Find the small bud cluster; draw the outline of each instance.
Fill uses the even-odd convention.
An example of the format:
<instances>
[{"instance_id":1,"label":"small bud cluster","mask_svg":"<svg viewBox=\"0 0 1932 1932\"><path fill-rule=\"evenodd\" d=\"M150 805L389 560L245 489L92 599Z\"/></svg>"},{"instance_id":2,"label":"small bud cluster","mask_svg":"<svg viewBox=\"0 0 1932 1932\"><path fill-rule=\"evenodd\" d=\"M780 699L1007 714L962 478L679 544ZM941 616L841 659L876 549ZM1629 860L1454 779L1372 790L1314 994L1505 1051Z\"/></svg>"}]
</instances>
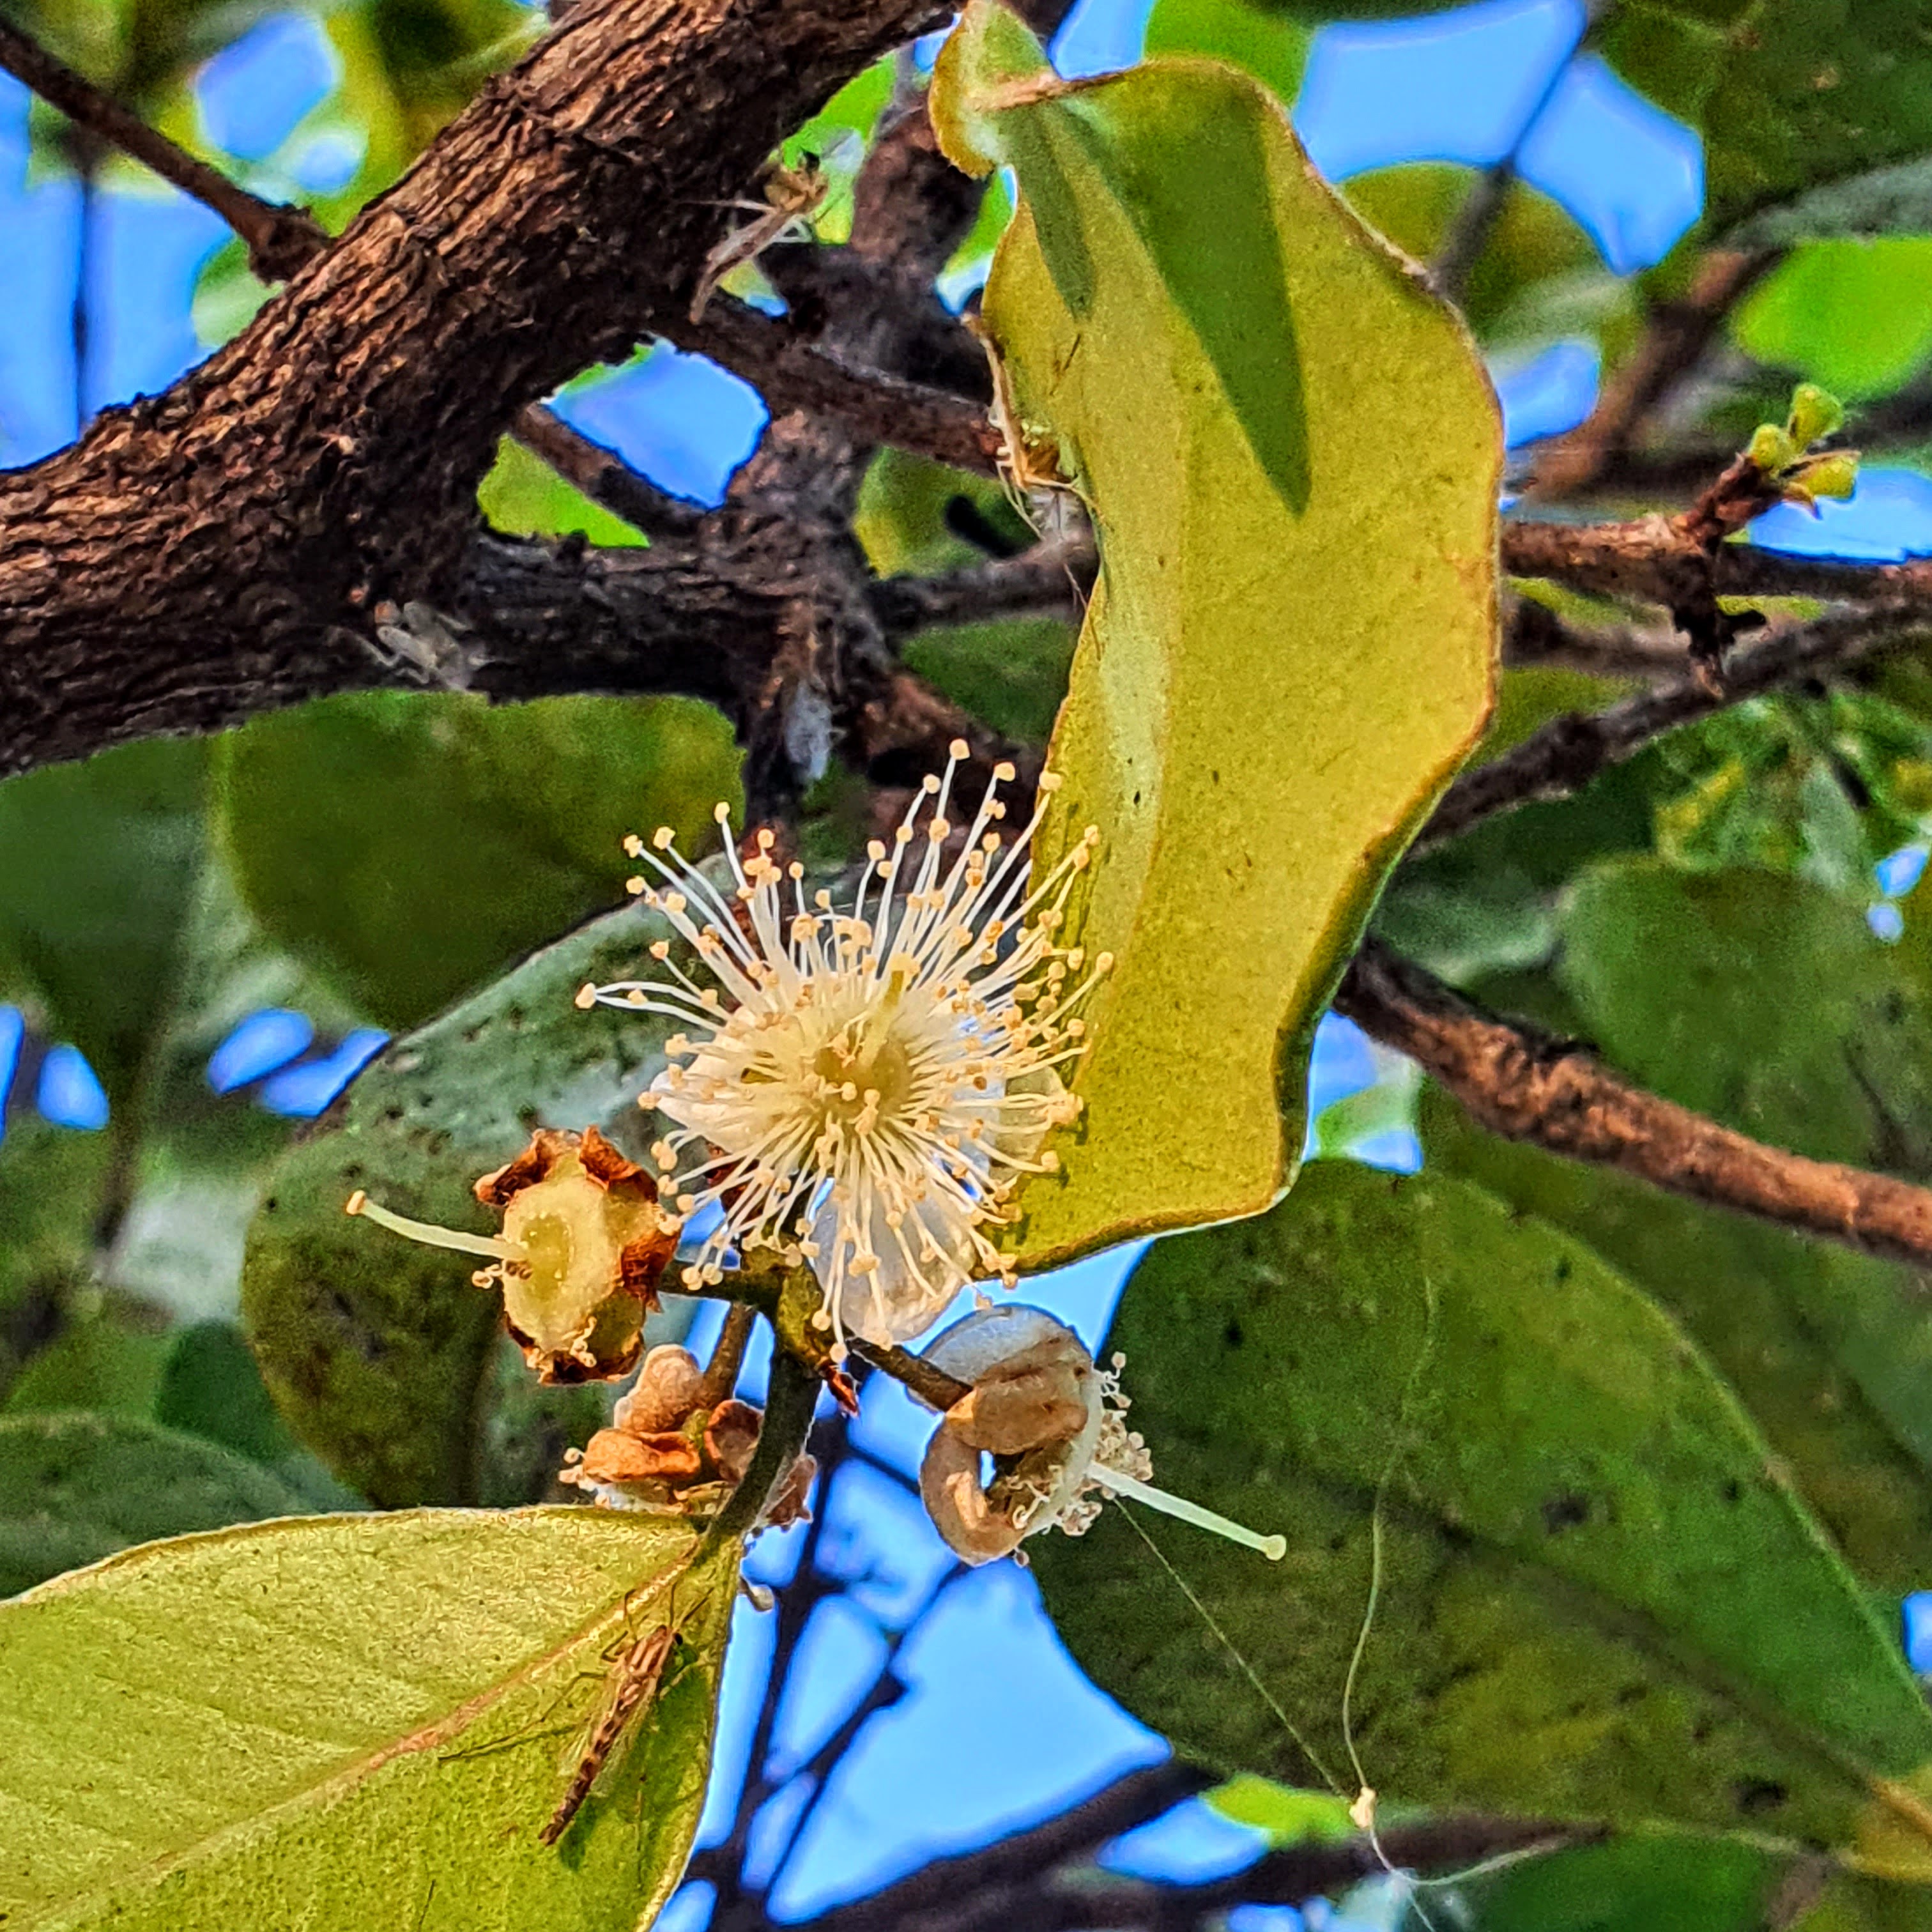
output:
<instances>
[{"instance_id":1,"label":"small bud cluster","mask_svg":"<svg viewBox=\"0 0 1932 1932\"><path fill-rule=\"evenodd\" d=\"M1835 434L1844 426L1844 410L1837 398L1816 384L1800 383L1794 391L1786 424L1761 424L1756 430L1747 451L1750 460L1775 483L1786 500L1816 510L1817 499L1849 499L1855 491L1859 453L1849 450L1818 451L1813 447Z\"/></svg>"}]
</instances>

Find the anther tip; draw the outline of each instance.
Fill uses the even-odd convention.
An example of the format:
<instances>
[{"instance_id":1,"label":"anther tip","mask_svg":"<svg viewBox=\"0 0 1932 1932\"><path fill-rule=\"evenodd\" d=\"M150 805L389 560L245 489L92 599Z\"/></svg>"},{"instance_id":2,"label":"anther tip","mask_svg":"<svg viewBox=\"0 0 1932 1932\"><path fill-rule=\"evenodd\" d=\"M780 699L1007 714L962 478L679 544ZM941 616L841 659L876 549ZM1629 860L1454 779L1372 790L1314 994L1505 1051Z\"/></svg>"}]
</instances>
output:
<instances>
[{"instance_id":1,"label":"anther tip","mask_svg":"<svg viewBox=\"0 0 1932 1932\"><path fill-rule=\"evenodd\" d=\"M1259 1546L1261 1553L1270 1562L1280 1562L1285 1557L1288 1543L1284 1535L1277 1534L1265 1538Z\"/></svg>"},{"instance_id":2,"label":"anther tip","mask_svg":"<svg viewBox=\"0 0 1932 1932\"><path fill-rule=\"evenodd\" d=\"M590 1010L596 1004L596 990L593 983L586 982L578 991L574 998L574 1004L579 1010Z\"/></svg>"},{"instance_id":3,"label":"anther tip","mask_svg":"<svg viewBox=\"0 0 1932 1932\"><path fill-rule=\"evenodd\" d=\"M367 1204L366 1191L358 1189L352 1192L345 1204L344 1212L350 1216L358 1216L362 1215Z\"/></svg>"},{"instance_id":4,"label":"anther tip","mask_svg":"<svg viewBox=\"0 0 1932 1932\"><path fill-rule=\"evenodd\" d=\"M955 761L964 760L969 754L970 747L964 739L955 737L950 742L948 748L950 758Z\"/></svg>"}]
</instances>

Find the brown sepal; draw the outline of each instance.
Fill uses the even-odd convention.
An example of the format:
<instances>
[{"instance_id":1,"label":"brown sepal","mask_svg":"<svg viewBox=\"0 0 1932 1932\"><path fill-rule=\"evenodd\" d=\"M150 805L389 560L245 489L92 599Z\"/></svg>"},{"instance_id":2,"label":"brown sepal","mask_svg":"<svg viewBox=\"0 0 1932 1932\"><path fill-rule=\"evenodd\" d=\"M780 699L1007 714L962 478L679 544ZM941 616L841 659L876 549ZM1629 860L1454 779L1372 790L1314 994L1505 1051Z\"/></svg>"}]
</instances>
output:
<instances>
[{"instance_id":1,"label":"brown sepal","mask_svg":"<svg viewBox=\"0 0 1932 1932\"><path fill-rule=\"evenodd\" d=\"M574 1137L560 1130L540 1127L534 1132L527 1146L505 1166L478 1179L474 1184L474 1195L481 1204L502 1210L518 1192L542 1180L558 1160L573 1149Z\"/></svg>"},{"instance_id":2,"label":"brown sepal","mask_svg":"<svg viewBox=\"0 0 1932 1932\"><path fill-rule=\"evenodd\" d=\"M596 1481L625 1484L652 1480L687 1481L702 1474L702 1463L697 1446L681 1432L664 1432L640 1436L628 1431L607 1429L595 1432L586 1447L580 1466L584 1475Z\"/></svg>"},{"instance_id":3,"label":"brown sepal","mask_svg":"<svg viewBox=\"0 0 1932 1932\"><path fill-rule=\"evenodd\" d=\"M664 1270L676 1250L679 1234L675 1227L634 1240L620 1251L618 1270L618 1286L639 1301L646 1312L655 1312L660 1306L657 1288Z\"/></svg>"}]
</instances>

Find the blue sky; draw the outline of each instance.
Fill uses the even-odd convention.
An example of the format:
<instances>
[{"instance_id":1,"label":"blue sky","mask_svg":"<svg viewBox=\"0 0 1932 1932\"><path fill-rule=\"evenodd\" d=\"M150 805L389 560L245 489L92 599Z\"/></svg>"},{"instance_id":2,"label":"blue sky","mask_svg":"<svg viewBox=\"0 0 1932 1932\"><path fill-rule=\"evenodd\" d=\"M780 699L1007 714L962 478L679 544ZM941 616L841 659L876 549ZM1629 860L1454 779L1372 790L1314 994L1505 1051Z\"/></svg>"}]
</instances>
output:
<instances>
[{"instance_id":1,"label":"blue sky","mask_svg":"<svg viewBox=\"0 0 1932 1932\"><path fill-rule=\"evenodd\" d=\"M1024 1572L1004 1564L947 1585L898 1658L908 1694L871 1723L820 1799L779 1878L772 1903L782 1916L804 1916L950 1852L1053 1812L1165 1747L1088 1684L1060 1647ZM1696 136L1634 94L1594 57L1574 58L1584 20L1579 0L1486 0L1417 20L1330 28L1316 40L1294 118L1312 157L1334 178L1410 159L1486 164L1516 151L1522 175L1568 208L1618 274L1656 261L1697 215L1703 183ZM820 1606L787 1692L776 1745L782 1761L801 1760L843 1718L893 1628L927 1599L947 1560L914 1499L886 1472L914 1469L926 1424L896 1388L871 1391L856 1439L882 1466L849 1466L822 1508L832 1560L866 1582ZM74 434L77 396L68 328L80 249L74 184L28 176L23 94L0 77L0 253L10 264L8 316L0 334L0 463L31 461ZM86 410L164 387L202 353L191 316L196 272L225 235L216 218L170 190L117 186L101 197L88 253L94 344L79 393ZM327 100L335 65L314 20L294 12L268 20L207 66L198 90L205 130L259 182L322 186L344 179L356 156L341 131L304 120ZM765 421L756 395L701 359L663 352L568 395L565 412L670 490L714 502ZM260 1015L216 1055L210 1078L292 1113L314 1112L381 1040L358 1034L324 1059L286 1064L310 1046L313 1029L300 1014ZM1924 544L1932 527L1932 485L1908 472L1878 471L1820 520L1780 508L1760 526L1762 542L1889 556ZM1577 421L1594 394L1595 350L1580 340L1498 372L1515 440ZM1196 1804L1115 1851L1123 1869L1180 1876L1226 1870L1256 1856L1259 1841ZM704 1835L715 1840L730 1817L769 1649L769 1620L741 1605L724 1699L724 1736ZM1054 50L1063 72L1097 72L1138 56L1145 0L1080 0ZM1135 1252L1124 1250L1029 1286L1029 1292L1097 1345ZM79 1130L98 1124L104 1102L71 1052L42 1063L42 1106ZM1316 1084L1327 1100L1373 1080L1377 1066L1359 1034L1331 1022L1318 1048ZM766 1856L786 1838L808 1792L796 1784L774 1800L758 1834ZM762 1546L754 1568L776 1576L795 1558L796 1532ZM681 1932L703 1924L706 1894L690 1888L664 1922ZM12 1076L18 1025L0 1009L0 1089ZM1273 1912L1252 1923L1294 1932L1294 1913Z\"/></svg>"}]
</instances>

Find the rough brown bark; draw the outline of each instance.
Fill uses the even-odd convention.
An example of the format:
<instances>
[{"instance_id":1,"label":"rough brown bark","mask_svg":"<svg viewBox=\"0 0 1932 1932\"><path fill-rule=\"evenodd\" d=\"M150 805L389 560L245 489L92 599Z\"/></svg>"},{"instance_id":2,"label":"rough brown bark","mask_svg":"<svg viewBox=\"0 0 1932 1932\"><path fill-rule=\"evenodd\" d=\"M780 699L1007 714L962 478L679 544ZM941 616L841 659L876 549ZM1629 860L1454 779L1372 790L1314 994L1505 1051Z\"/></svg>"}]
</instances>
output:
<instances>
[{"instance_id":1,"label":"rough brown bark","mask_svg":"<svg viewBox=\"0 0 1932 1932\"><path fill-rule=\"evenodd\" d=\"M944 17L932 1L586 0L515 69L493 81L410 173L271 302L248 331L166 396L106 414L78 446L0 482L0 773L154 731L211 730L277 702L366 680L361 642L378 602L452 604L474 529L474 488L517 412L590 364L625 353L641 332L687 302L703 257L730 218L717 206L740 191L775 143L867 61Z\"/></svg>"},{"instance_id":2,"label":"rough brown bark","mask_svg":"<svg viewBox=\"0 0 1932 1932\"><path fill-rule=\"evenodd\" d=\"M1527 1141L1574 1160L1616 1167L1675 1194L1750 1214L1876 1255L1922 1266L1932 1264L1932 1192L1879 1174L1809 1159L1754 1140L1624 1081L1576 1045L1486 1014L1426 974L1371 940L1352 962L1336 996L1335 1006L1376 1039L1407 1054L1439 1081L1480 1125L1507 1138Z\"/></svg>"}]
</instances>

